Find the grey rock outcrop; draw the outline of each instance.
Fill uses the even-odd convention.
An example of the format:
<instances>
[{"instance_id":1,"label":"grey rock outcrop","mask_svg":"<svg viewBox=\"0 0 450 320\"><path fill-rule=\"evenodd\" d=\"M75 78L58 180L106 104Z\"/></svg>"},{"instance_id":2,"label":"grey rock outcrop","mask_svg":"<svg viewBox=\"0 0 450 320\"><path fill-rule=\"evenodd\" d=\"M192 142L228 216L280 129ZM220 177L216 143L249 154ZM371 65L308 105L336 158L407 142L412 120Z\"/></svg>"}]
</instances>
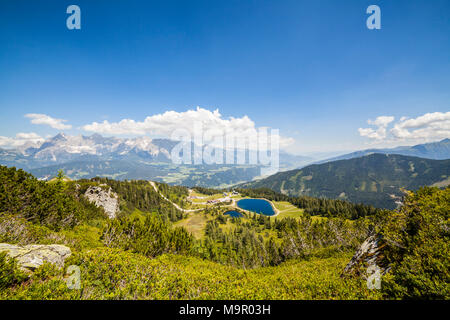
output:
<instances>
[{"instance_id":1,"label":"grey rock outcrop","mask_svg":"<svg viewBox=\"0 0 450 320\"><path fill-rule=\"evenodd\" d=\"M116 193L112 192L111 187L107 191L100 187L94 186L90 186L86 191L84 195L89 201L93 203L98 207L102 207L110 219L114 219L119 211L119 201L118 197Z\"/></svg>"},{"instance_id":2,"label":"grey rock outcrop","mask_svg":"<svg viewBox=\"0 0 450 320\"><path fill-rule=\"evenodd\" d=\"M365 271L371 268L379 268L381 274L385 274L389 269L389 267L384 254L384 251L387 247L387 243L383 239L382 235L373 235L366 239L362 244L345 268L342 275L350 274L354 274L361 275L361 271Z\"/></svg>"},{"instance_id":3,"label":"grey rock outcrop","mask_svg":"<svg viewBox=\"0 0 450 320\"><path fill-rule=\"evenodd\" d=\"M62 245L32 245L20 246L4 243L0 243L0 252L6 252L9 257L16 259L21 269L27 271L36 269L46 262L62 267L64 266L64 262L71 254L70 248Z\"/></svg>"}]
</instances>

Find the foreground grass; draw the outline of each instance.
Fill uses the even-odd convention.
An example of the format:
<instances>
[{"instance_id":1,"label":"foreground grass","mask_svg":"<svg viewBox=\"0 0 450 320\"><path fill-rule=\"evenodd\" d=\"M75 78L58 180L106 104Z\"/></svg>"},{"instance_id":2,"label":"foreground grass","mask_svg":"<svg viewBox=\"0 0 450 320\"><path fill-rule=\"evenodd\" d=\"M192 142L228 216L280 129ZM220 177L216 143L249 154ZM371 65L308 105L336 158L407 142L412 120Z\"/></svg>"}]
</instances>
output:
<instances>
[{"instance_id":1,"label":"foreground grass","mask_svg":"<svg viewBox=\"0 0 450 320\"><path fill-rule=\"evenodd\" d=\"M81 268L81 290L69 290L64 281L62 272L46 266L36 272L32 278L23 284L0 292L0 298L5 299L220 299L373 299L380 298L379 293L367 290L365 281L357 279L346 279L340 278L341 271L350 258L348 254L340 257L318 258L308 261L291 261L276 267L268 267L250 270L245 270L229 266L225 266L196 258L178 255L163 255L153 259L116 249L97 248L77 253L67 261L66 265L75 264Z\"/></svg>"}]
</instances>

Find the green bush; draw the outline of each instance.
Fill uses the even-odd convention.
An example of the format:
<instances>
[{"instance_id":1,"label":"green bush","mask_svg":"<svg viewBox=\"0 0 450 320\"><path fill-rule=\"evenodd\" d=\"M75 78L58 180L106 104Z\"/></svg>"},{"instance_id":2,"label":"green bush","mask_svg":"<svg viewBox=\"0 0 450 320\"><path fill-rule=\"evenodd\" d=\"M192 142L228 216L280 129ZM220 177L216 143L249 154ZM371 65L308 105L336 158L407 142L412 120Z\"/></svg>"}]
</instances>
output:
<instances>
[{"instance_id":1,"label":"green bush","mask_svg":"<svg viewBox=\"0 0 450 320\"><path fill-rule=\"evenodd\" d=\"M0 291L5 289L14 285L20 284L22 282L27 279L27 275L22 271L18 267L17 263L15 259L9 258L5 252L0 252Z\"/></svg>"},{"instance_id":2,"label":"green bush","mask_svg":"<svg viewBox=\"0 0 450 320\"><path fill-rule=\"evenodd\" d=\"M385 294L389 297L412 299L450 299L450 186L444 190L426 187L415 193L411 193L406 197L404 206L397 212L387 216L382 233L385 239L390 245L386 253L388 259L392 267L390 275L386 277L383 285Z\"/></svg>"},{"instance_id":3,"label":"green bush","mask_svg":"<svg viewBox=\"0 0 450 320\"><path fill-rule=\"evenodd\" d=\"M32 278L27 286L20 286L8 289L5 293L7 299L176 299L270 299L381 299L380 292L368 290L365 281L358 279L343 279L338 276L350 257L346 255L339 257L301 261L294 260L276 267L267 267L249 270L226 266L192 257L181 255L164 254L154 258L149 258L140 254L109 248L101 248L76 253L68 259L66 265L72 264L81 267L81 290L68 290L61 273L57 274L41 271L39 277Z\"/></svg>"},{"instance_id":4,"label":"green bush","mask_svg":"<svg viewBox=\"0 0 450 320\"><path fill-rule=\"evenodd\" d=\"M111 247L120 248L137 252L150 257L154 257L166 253L189 254L192 250L194 238L183 228L174 228L168 223L157 217L149 216L143 221L139 219L129 219L125 218L108 221L101 238L106 246Z\"/></svg>"},{"instance_id":5,"label":"green bush","mask_svg":"<svg viewBox=\"0 0 450 320\"><path fill-rule=\"evenodd\" d=\"M105 217L104 212L86 201L77 198L76 191L73 184L67 183L61 178L51 182L46 182L38 180L30 174L20 169L12 168L8 168L4 166L0 166L0 210L1 213L13 215L17 215L33 223L49 227L53 230L57 231L63 228L70 228L83 221L96 217Z\"/></svg>"},{"instance_id":6,"label":"green bush","mask_svg":"<svg viewBox=\"0 0 450 320\"><path fill-rule=\"evenodd\" d=\"M18 216L4 213L0 213L0 242L18 244L22 245L27 244L41 242L47 237L51 234L51 230L45 227L33 224Z\"/></svg>"}]
</instances>

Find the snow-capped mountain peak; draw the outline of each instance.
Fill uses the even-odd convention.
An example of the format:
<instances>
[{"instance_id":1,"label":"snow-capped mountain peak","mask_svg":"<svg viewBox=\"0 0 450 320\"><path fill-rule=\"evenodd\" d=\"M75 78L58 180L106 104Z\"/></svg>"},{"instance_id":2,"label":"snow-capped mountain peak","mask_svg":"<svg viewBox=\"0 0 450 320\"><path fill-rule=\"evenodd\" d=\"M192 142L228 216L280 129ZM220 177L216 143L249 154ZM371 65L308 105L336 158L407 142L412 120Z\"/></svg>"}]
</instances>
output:
<instances>
[{"instance_id":1,"label":"snow-capped mountain peak","mask_svg":"<svg viewBox=\"0 0 450 320\"><path fill-rule=\"evenodd\" d=\"M113 137L104 137L98 134L94 134L90 136L82 136L84 135L72 136L60 133L55 136L48 139L39 145L32 145L22 148L21 153L34 159L55 162L71 161L81 157L90 157L95 156L104 159L109 159L122 158L130 154L145 158L145 160L149 160L149 158L162 156L158 160L168 161L170 153L164 146L169 143L170 146L173 142L169 140L158 139L158 144L153 143L153 139L146 136L141 137L124 139Z\"/></svg>"}]
</instances>

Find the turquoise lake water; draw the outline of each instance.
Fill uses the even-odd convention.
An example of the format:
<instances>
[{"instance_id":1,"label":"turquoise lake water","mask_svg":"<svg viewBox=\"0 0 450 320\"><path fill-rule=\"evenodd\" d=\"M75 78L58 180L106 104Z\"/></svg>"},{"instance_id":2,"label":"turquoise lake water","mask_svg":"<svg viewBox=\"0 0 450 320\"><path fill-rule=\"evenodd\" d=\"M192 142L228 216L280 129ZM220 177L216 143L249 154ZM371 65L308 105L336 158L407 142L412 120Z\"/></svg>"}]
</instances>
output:
<instances>
[{"instance_id":1,"label":"turquoise lake water","mask_svg":"<svg viewBox=\"0 0 450 320\"><path fill-rule=\"evenodd\" d=\"M224 213L224 215L228 215L234 218L239 218L243 217L243 213L242 215L240 212L232 210L233 211L228 211Z\"/></svg>"},{"instance_id":2,"label":"turquoise lake water","mask_svg":"<svg viewBox=\"0 0 450 320\"><path fill-rule=\"evenodd\" d=\"M272 216L276 214L270 202L267 201L262 199L243 199L237 202L237 206L242 209L254 212L268 216Z\"/></svg>"}]
</instances>

